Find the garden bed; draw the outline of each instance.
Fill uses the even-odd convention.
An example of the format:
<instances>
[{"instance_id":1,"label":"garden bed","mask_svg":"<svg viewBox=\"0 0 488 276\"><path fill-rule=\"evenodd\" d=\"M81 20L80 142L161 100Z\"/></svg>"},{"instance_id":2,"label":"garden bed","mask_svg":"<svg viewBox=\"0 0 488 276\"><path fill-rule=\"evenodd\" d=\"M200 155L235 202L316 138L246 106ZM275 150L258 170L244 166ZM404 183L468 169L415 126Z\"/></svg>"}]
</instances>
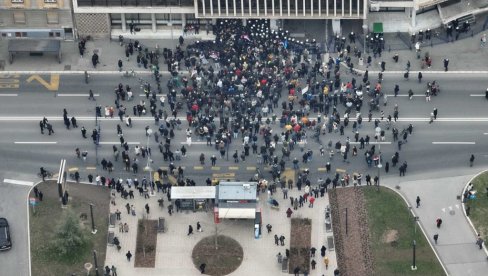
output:
<instances>
[{"instance_id":1,"label":"garden bed","mask_svg":"<svg viewBox=\"0 0 488 276\"><path fill-rule=\"evenodd\" d=\"M158 220L147 220L143 219L138 221L138 226L136 242L135 263L134 267L146 267L155 268L156 255L157 235L157 230Z\"/></svg>"},{"instance_id":2,"label":"garden bed","mask_svg":"<svg viewBox=\"0 0 488 276\"><path fill-rule=\"evenodd\" d=\"M93 263L93 259L92 250L96 250L100 274L105 260L108 228L108 223L107 216L109 212L110 193L106 187L80 184L68 183L68 191L70 198L67 209L62 209L58 196L58 189L55 181L46 181L37 186L39 190L43 192L43 201L38 204L35 208L35 214L31 206L29 210L30 219L31 253L32 275L41 276L64 275L86 275L86 271L84 267L85 263ZM63 221L67 212L71 212L75 215L75 219L79 224L82 232L87 241L85 245L72 250L68 254L61 256L51 246L52 241L55 237L54 234L57 228ZM98 231L95 235L91 234L90 203L94 205L93 211L96 227ZM29 197L34 197L33 191Z\"/></svg>"},{"instance_id":3,"label":"garden bed","mask_svg":"<svg viewBox=\"0 0 488 276\"><path fill-rule=\"evenodd\" d=\"M197 270L201 264L206 264L205 274L218 276L230 274L240 266L243 260L243 250L240 244L235 240L229 237L221 235L217 236L217 248L216 245L215 234L202 239L195 246L192 252L192 259Z\"/></svg>"},{"instance_id":4,"label":"garden bed","mask_svg":"<svg viewBox=\"0 0 488 276\"><path fill-rule=\"evenodd\" d=\"M298 267L301 273L305 271L309 272L310 260L310 255L309 251L311 246L311 234L312 228L310 219L302 218L292 218L291 221L290 246L289 271L291 273L293 273L294 269Z\"/></svg>"},{"instance_id":5,"label":"garden bed","mask_svg":"<svg viewBox=\"0 0 488 276\"><path fill-rule=\"evenodd\" d=\"M481 234L483 240L488 241L488 196L486 193L486 189L488 186L488 172L484 172L474 179L471 183L473 184L473 188L476 192L475 199L467 199L465 203L466 208L470 208L469 216L477 232Z\"/></svg>"}]
</instances>

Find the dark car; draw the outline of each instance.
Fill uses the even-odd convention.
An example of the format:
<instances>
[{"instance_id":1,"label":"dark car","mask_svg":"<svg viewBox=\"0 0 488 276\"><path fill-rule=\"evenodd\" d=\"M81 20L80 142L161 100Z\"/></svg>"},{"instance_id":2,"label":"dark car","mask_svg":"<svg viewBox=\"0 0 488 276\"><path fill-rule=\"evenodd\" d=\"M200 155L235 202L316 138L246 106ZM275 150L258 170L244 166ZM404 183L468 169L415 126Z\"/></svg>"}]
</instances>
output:
<instances>
[{"instance_id":1,"label":"dark car","mask_svg":"<svg viewBox=\"0 0 488 276\"><path fill-rule=\"evenodd\" d=\"M12 245L10 234L9 226L8 221L4 218L0 218L0 251L3 251L11 249Z\"/></svg>"}]
</instances>

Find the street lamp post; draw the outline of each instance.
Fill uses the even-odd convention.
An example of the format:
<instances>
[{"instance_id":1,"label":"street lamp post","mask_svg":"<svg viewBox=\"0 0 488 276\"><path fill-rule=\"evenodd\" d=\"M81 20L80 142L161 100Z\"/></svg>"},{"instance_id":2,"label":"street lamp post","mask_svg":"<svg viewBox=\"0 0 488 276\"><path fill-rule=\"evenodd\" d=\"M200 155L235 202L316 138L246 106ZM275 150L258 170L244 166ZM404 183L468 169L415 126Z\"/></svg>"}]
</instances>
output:
<instances>
[{"instance_id":1,"label":"street lamp post","mask_svg":"<svg viewBox=\"0 0 488 276\"><path fill-rule=\"evenodd\" d=\"M99 276L98 265L97 258L97 254L96 250L93 250L94 265L95 267L95 275L98 276Z\"/></svg>"},{"instance_id":2,"label":"street lamp post","mask_svg":"<svg viewBox=\"0 0 488 276\"><path fill-rule=\"evenodd\" d=\"M378 172L378 177L377 190L379 193L380 189L380 180L382 164L381 157L381 142L382 141L378 142L379 149L377 150L379 151L378 156L378 166L377 164ZM376 127L377 136L380 137L381 129L379 126L377 129ZM380 139L381 141L381 138Z\"/></svg>"},{"instance_id":3,"label":"street lamp post","mask_svg":"<svg viewBox=\"0 0 488 276\"><path fill-rule=\"evenodd\" d=\"M412 256L412 263L411 270L417 270L416 263L416 225L419 218L420 217L416 216L414 218L414 235L412 245L412 251L413 249Z\"/></svg>"},{"instance_id":4,"label":"street lamp post","mask_svg":"<svg viewBox=\"0 0 488 276\"><path fill-rule=\"evenodd\" d=\"M366 36L368 27L367 24L363 24L362 26L363 32L363 54L365 57L366 53Z\"/></svg>"},{"instance_id":5,"label":"street lamp post","mask_svg":"<svg viewBox=\"0 0 488 276\"><path fill-rule=\"evenodd\" d=\"M149 182L151 190L151 195L154 195L154 191L152 188L152 169L151 164L152 160L150 155L148 155L146 166L144 169L144 170L149 172ZM146 131L147 138L146 147L147 151L149 149L150 139L151 136L153 132L151 128L148 128Z\"/></svg>"},{"instance_id":6,"label":"street lamp post","mask_svg":"<svg viewBox=\"0 0 488 276\"><path fill-rule=\"evenodd\" d=\"M94 206L93 204L89 204L90 208L91 219L92 229L92 234L96 234L97 232L97 228L96 230L95 225L93 211L93 206Z\"/></svg>"}]
</instances>

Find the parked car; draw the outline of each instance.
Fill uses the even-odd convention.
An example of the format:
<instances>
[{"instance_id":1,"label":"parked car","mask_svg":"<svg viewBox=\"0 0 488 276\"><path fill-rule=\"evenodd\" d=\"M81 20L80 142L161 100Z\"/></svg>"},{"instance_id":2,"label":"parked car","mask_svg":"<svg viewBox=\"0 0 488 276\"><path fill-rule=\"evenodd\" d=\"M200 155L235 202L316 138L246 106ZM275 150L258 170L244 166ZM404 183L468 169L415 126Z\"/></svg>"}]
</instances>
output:
<instances>
[{"instance_id":1,"label":"parked car","mask_svg":"<svg viewBox=\"0 0 488 276\"><path fill-rule=\"evenodd\" d=\"M3 218L0 218L0 251L3 251L11 249L12 245L10 234L9 225L7 219Z\"/></svg>"}]
</instances>

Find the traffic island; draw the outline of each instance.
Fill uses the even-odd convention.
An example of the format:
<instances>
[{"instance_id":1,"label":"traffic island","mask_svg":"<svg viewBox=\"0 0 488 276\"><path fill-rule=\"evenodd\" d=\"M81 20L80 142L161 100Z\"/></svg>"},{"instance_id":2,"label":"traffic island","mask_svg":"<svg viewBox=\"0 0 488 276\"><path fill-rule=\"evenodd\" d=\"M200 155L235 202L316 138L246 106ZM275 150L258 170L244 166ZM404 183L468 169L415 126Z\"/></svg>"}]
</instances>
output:
<instances>
[{"instance_id":1,"label":"traffic island","mask_svg":"<svg viewBox=\"0 0 488 276\"><path fill-rule=\"evenodd\" d=\"M153 268L155 267L156 255L157 236L158 220L152 220L142 219L138 221L138 228L136 242L135 267L142 267Z\"/></svg>"},{"instance_id":2,"label":"traffic island","mask_svg":"<svg viewBox=\"0 0 488 276\"><path fill-rule=\"evenodd\" d=\"M290 243L290 250L289 265L288 269L290 273L294 272L298 268L301 273L310 272L310 255L309 251L311 247L311 229L312 231L311 219L303 218L291 218Z\"/></svg>"},{"instance_id":3,"label":"traffic island","mask_svg":"<svg viewBox=\"0 0 488 276\"><path fill-rule=\"evenodd\" d=\"M426 239L405 202L398 193L388 188L381 187L379 191L376 187L363 187L361 190L363 195L368 224L368 228L364 229L368 235L370 240L369 245L371 250L373 261L374 275L445 275L444 271ZM413 259L413 242L415 239L415 256L416 254L415 266L417 270L412 271Z\"/></svg>"},{"instance_id":4,"label":"traffic island","mask_svg":"<svg viewBox=\"0 0 488 276\"><path fill-rule=\"evenodd\" d=\"M222 235L213 235L202 239L194 247L192 253L192 259L195 266L200 271L203 263L204 265L205 263L204 274L209 275L221 276L222 275L228 275L237 269L241 264L243 260L243 248L235 239Z\"/></svg>"},{"instance_id":5,"label":"traffic island","mask_svg":"<svg viewBox=\"0 0 488 276\"><path fill-rule=\"evenodd\" d=\"M38 191L42 192L42 200L39 192L37 196L32 190L29 201L31 205L29 209L29 220L30 230L32 275L40 276L63 275L86 275L85 263L92 263L91 273L94 273L95 265L94 250L100 275L102 271L105 258L108 227L107 215L109 211L110 194L107 187L79 184L69 182L66 187L69 195L69 200L66 208L61 208L56 181L46 181L36 186ZM93 211L94 225L98 231L94 236L92 232L92 225L90 213L90 204L94 204Z\"/></svg>"},{"instance_id":6,"label":"traffic island","mask_svg":"<svg viewBox=\"0 0 488 276\"><path fill-rule=\"evenodd\" d=\"M470 183L472 184L472 188L468 185L465 190L463 194L462 199L464 204L465 212L466 216L470 219L476 231L476 232L480 234L482 239L486 242L488 238L488 171L476 176Z\"/></svg>"}]
</instances>

